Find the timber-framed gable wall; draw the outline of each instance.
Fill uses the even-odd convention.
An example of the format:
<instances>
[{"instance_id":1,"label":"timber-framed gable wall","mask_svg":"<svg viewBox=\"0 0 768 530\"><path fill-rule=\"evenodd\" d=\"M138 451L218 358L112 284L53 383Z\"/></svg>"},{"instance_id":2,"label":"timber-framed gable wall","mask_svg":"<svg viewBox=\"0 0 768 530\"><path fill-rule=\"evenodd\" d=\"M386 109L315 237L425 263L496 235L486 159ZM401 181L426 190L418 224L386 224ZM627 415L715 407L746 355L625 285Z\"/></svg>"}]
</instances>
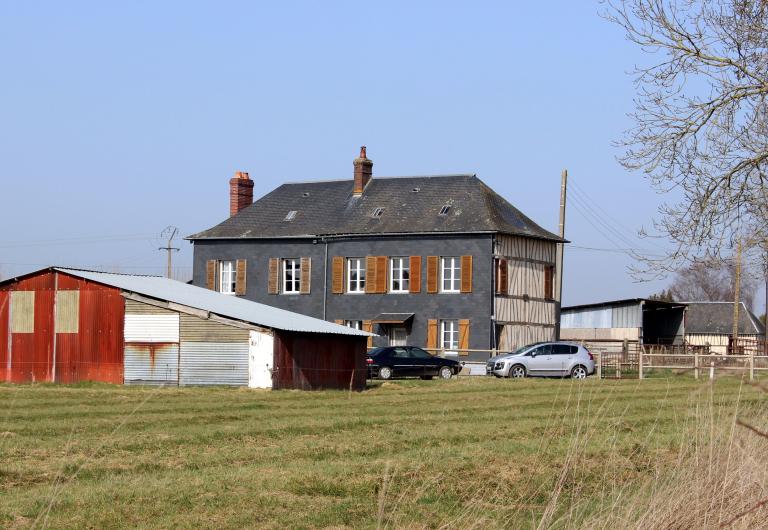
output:
<instances>
[{"instance_id":1,"label":"timber-framed gable wall","mask_svg":"<svg viewBox=\"0 0 768 530\"><path fill-rule=\"evenodd\" d=\"M557 303L554 291L556 268L556 242L506 235L498 235L495 239L494 249L495 269L495 298L494 302L497 340L497 348L502 350L511 349L530 343L555 339L555 331Z\"/></svg>"}]
</instances>

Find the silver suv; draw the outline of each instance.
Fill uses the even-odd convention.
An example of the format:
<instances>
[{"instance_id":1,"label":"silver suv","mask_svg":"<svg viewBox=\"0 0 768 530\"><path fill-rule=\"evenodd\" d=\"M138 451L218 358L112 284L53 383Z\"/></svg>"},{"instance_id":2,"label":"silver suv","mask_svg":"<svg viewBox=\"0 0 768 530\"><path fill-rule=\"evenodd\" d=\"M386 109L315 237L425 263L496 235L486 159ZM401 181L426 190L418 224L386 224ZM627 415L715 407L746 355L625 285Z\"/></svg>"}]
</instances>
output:
<instances>
[{"instance_id":1,"label":"silver suv","mask_svg":"<svg viewBox=\"0 0 768 530\"><path fill-rule=\"evenodd\" d=\"M568 376L577 379L583 379L595 372L595 365L594 358L590 352L581 345L564 342L545 342L525 346L512 353L496 356L489 359L486 365L486 374L500 377L553 376L563 377Z\"/></svg>"}]
</instances>

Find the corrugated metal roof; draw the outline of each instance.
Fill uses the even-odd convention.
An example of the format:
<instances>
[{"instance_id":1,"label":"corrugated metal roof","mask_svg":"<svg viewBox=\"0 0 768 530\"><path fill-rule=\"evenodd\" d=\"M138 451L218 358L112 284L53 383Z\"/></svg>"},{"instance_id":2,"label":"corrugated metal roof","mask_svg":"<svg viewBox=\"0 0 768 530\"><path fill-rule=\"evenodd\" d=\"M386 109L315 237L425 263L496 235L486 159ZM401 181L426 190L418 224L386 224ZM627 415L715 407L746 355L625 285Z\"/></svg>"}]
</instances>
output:
<instances>
[{"instance_id":1,"label":"corrugated metal roof","mask_svg":"<svg viewBox=\"0 0 768 530\"><path fill-rule=\"evenodd\" d=\"M175 303L264 327L287 331L362 336L376 336L369 333L333 323L225 294L220 293L162 277L130 275L89 271L67 268L55 267L55 270L145 296Z\"/></svg>"}]
</instances>

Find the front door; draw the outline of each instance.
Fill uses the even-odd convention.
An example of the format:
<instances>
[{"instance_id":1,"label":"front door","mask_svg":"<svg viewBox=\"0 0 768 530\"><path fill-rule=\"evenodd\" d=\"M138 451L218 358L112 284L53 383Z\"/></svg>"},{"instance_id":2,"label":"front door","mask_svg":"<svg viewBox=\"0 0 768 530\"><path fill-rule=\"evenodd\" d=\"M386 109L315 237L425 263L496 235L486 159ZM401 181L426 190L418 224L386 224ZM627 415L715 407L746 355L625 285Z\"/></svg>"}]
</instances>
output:
<instances>
[{"instance_id":1,"label":"front door","mask_svg":"<svg viewBox=\"0 0 768 530\"><path fill-rule=\"evenodd\" d=\"M407 332L405 326L390 326L389 331L389 346L405 346L407 343Z\"/></svg>"},{"instance_id":2,"label":"front door","mask_svg":"<svg viewBox=\"0 0 768 530\"><path fill-rule=\"evenodd\" d=\"M272 372L274 357L274 340L273 335L252 330L250 331L249 350L249 381L248 386L251 388L272 388L273 384L272 377Z\"/></svg>"}]
</instances>

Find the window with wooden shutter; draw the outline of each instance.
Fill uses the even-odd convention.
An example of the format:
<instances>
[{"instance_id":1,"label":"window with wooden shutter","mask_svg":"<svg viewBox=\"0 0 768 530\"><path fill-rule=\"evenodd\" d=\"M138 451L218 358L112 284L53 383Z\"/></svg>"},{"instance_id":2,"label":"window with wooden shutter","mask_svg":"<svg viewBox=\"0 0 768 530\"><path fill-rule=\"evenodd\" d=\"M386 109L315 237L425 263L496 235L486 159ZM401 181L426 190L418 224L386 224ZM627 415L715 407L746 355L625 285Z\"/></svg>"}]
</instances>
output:
<instances>
[{"instance_id":1,"label":"window with wooden shutter","mask_svg":"<svg viewBox=\"0 0 768 530\"><path fill-rule=\"evenodd\" d=\"M388 260L387 256L377 256L376 259L376 293L383 294L387 293L388 265Z\"/></svg>"},{"instance_id":2,"label":"window with wooden shutter","mask_svg":"<svg viewBox=\"0 0 768 530\"><path fill-rule=\"evenodd\" d=\"M472 255L466 256L461 256L461 270L460 293L472 293Z\"/></svg>"},{"instance_id":3,"label":"window with wooden shutter","mask_svg":"<svg viewBox=\"0 0 768 530\"><path fill-rule=\"evenodd\" d=\"M469 339L470 321L466 319L461 319L463 320L459 320L459 345L460 355L465 356L469 354L468 350L469 348Z\"/></svg>"},{"instance_id":4,"label":"window with wooden shutter","mask_svg":"<svg viewBox=\"0 0 768 530\"><path fill-rule=\"evenodd\" d=\"M545 266L544 273L544 298L547 300L554 300L554 266Z\"/></svg>"},{"instance_id":5,"label":"window with wooden shutter","mask_svg":"<svg viewBox=\"0 0 768 530\"><path fill-rule=\"evenodd\" d=\"M372 321L370 320L364 320L362 324L362 331L372 333L373 325ZM373 337L368 337L367 346L369 348L373 347Z\"/></svg>"},{"instance_id":6,"label":"window with wooden shutter","mask_svg":"<svg viewBox=\"0 0 768 530\"><path fill-rule=\"evenodd\" d=\"M496 294L508 294L509 290L508 281L508 260L501 258L496 260Z\"/></svg>"},{"instance_id":7,"label":"window with wooden shutter","mask_svg":"<svg viewBox=\"0 0 768 530\"><path fill-rule=\"evenodd\" d=\"M311 258L307 257L300 258L300 294L309 294L311 285Z\"/></svg>"},{"instance_id":8,"label":"window with wooden shutter","mask_svg":"<svg viewBox=\"0 0 768 530\"><path fill-rule=\"evenodd\" d=\"M12 291L10 294L10 329L11 333L34 333L35 313L35 291Z\"/></svg>"},{"instance_id":9,"label":"window with wooden shutter","mask_svg":"<svg viewBox=\"0 0 768 530\"><path fill-rule=\"evenodd\" d=\"M211 290L216 290L216 260L207 260L206 265L206 287Z\"/></svg>"},{"instance_id":10,"label":"window with wooden shutter","mask_svg":"<svg viewBox=\"0 0 768 530\"><path fill-rule=\"evenodd\" d=\"M421 293L421 256L411 256L409 265L410 271L410 280L409 293Z\"/></svg>"},{"instance_id":11,"label":"window with wooden shutter","mask_svg":"<svg viewBox=\"0 0 768 530\"><path fill-rule=\"evenodd\" d=\"M432 351L432 354L437 349L438 329L438 321L435 319L429 319L427 327L427 349Z\"/></svg>"},{"instance_id":12,"label":"window with wooden shutter","mask_svg":"<svg viewBox=\"0 0 768 530\"><path fill-rule=\"evenodd\" d=\"M438 293L438 264L439 260L438 256L427 256L427 293Z\"/></svg>"},{"instance_id":13,"label":"window with wooden shutter","mask_svg":"<svg viewBox=\"0 0 768 530\"><path fill-rule=\"evenodd\" d=\"M342 319L337 319L333 322L338 325L344 325L344 322L346 322Z\"/></svg>"},{"instance_id":14,"label":"window with wooden shutter","mask_svg":"<svg viewBox=\"0 0 768 530\"><path fill-rule=\"evenodd\" d=\"M280 260L277 258L269 258L268 277L268 294L278 294L279 276L279 266Z\"/></svg>"},{"instance_id":15,"label":"window with wooden shutter","mask_svg":"<svg viewBox=\"0 0 768 530\"><path fill-rule=\"evenodd\" d=\"M238 259L236 262L236 281L235 294L241 296L246 294L246 259Z\"/></svg>"},{"instance_id":16,"label":"window with wooden shutter","mask_svg":"<svg viewBox=\"0 0 768 530\"><path fill-rule=\"evenodd\" d=\"M332 294L342 294L344 291L344 257L340 256L334 256L332 262Z\"/></svg>"},{"instance_id":17,"label":"window with wooden shutter","mask_svg":"<svg viewBox=\"0 0 768 530\"><path fill-rule=\"evenodd\" d=\"M371 293L377 293L377 257L373 256L366 256L366 269L365 292L370 294Z\"/></svg>"},{"instance_id":18,"label":"window with wooden shutter","mask_svg":"<svg viewBox=\"0 0 768 530\"><path fill-rule=\"evenodd\" d=\"M60 290L56 291L55 302L55 318L54 325L56 333L79 333L79 298L80 292L76 290Z\"/></svg>"}]
</instances>

